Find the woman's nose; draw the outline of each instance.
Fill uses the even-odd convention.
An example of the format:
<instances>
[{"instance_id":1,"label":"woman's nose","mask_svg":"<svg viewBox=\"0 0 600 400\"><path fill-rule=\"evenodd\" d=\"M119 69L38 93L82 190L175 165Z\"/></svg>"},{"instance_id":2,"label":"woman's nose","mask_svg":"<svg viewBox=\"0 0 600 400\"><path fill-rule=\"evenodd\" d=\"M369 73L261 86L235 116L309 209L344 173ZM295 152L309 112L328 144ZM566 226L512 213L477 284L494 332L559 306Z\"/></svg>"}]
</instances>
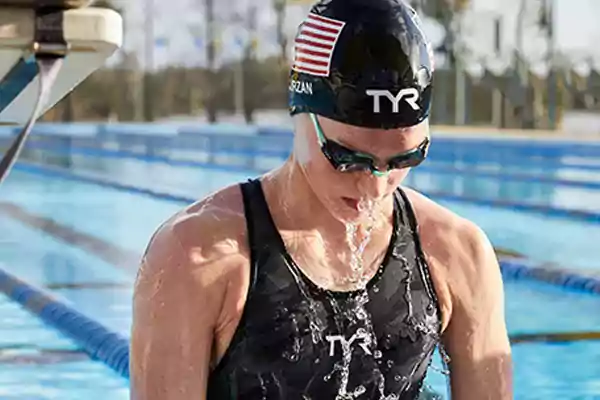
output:
<instances>
[{"instance_id":1,"label":"woman's nose","mask_svg":"<svg viewBox=\"0 0 600 400\"><path fill-rule=\"evenodd\" d=\"M390 183L391 185L389 172L375 173L369 171L361 174L358 184L361 196L375 200L383 198L387 194Z\"/></svg>"}]
</instances>

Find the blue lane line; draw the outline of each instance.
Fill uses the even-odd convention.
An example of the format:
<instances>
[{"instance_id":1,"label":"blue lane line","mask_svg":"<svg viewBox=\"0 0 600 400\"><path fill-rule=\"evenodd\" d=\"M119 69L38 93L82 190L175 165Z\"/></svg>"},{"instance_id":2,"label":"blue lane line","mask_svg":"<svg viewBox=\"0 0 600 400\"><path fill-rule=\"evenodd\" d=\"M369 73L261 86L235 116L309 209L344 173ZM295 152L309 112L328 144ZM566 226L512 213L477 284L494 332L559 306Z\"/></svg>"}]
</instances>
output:
<instances>
[{"instance_id":1,"label":"blue lane line","mask_svg":"<svg viewBox=\"0 0 600 400\"><path fill-rule=\"evenodd\" d=\"M596 160L600 155L600 142L587 142L576 144L542 142L529 140L510 143L504 139L499 141L484 137L474 140L456 136L451 139L433 135L434 139L430 151L432 156L448 156L454 159L475 154L489 156L496 159L513 158L559 162L564 158L576 158ZM264 135L225 134L211 133L205 132L201 129L196 129L192 132L185 132L180 128L178 136L171 136L165 144L177 147L182 144L192 146L208 142L212 147L244 147L251 151L266 147L287 150L292 149L293 135ZM114 139L122 143L127 143L127 139L114 135ZM140 142L139 135L134 141Z\"/></svg>"},{"instance_id":2,"label":"blue lane line","mask_svg":"<svg viewBox=\"0 0 600 400\"><path fill-rule=\"evenodd\" d=\"M175 195L119 183L106 180L100 178L73 173L59 168L53 168L39 165L18 163L12 168L22 172L31 173L44 176L57 178L91 184L97 185L129 193L147 196L156 199L164 200L187 204L194 202L194 200L188 197Z\"/></svg>"},{"instance_id":3,"label":"blue lane line","mask_svg":"<svg viewBox=\"0 0 600 400\"><path fill-rule=\"evenodd\" d=\"M429 156L431 162L446 164L460 163L477 166L489 164L495 165L504 164L524 169L539 168L552 170L561 169L575 169L600 172L600 164L566 162L562 160L546 159L534 157L526 158L516 156L499 158L490 157L483 158L477 155L468 154L468 155L445 152L436 153L432 151ZM285 159L290 155L290 147L276 150L272 148L261 148L254 145L249 147L230 140L226 145L219 143L215 138L208 135L206 138L209 144L203 143L200 137L195 137L193 142L185 141L166 145L162 144L156 144L151 141L136 143L158 152L181 151L187 152L192 151L209 153L213 155L237 155L249 158L266 157ZM46 149L68 154L64 142L55 142L49 143L46 137L37 142L33 141L28 142L29 148ZM106 150L96 143L84 146L70 143L69 147L87 150ZM114 144L127 145L118 141Z\"/></svg>"},{"instance_id":4,"label":"blue lane line","mask_svg":"<svg viewBox=\"0 0 600 400\"><path fill-rule=\"evenodd\" d=\"M80 126L85 127L83 135L101 140L115 140L125 143L141 143L145 142L162 143L169 145L185 141L189 143L208 140L219 145L225 145L233 143L255 144L274 143L283 148L290 148L293 140L293 130L289 127L261 125L250 126L245 124L196 124L192 126L184 124L161 123L127 123L105 124L83 123L73 129L73 124L55 123L38 124L34 130L37 135L75 139L82 137ZM563 157L600 158L600 140L581 140L558 136L553 138L537 137L527 138L502 135L487 135L485 130L466 136L459 134L439 134L433 126L434 145L430 151L437 153L450 153L460 155L467 153L514 155L521 157L545 158L556 160ZM0 136L12 133L11 128L0 128Z\"/></svg>"},{"instance_id":5,"label":"blue lane line","mask_svg":"<svg viewBox=\"0 0 600 400\"><path fill-rule=\"evenodd\" d=\"M117 158L130 159L152 163L161 163L172 166L208 169L219 169L232 172L248 172L249 168L240 166L198 162L189 160L179 160L167 156L147 155L129 151L104 149L76 146L67 147L61 146L51 146L31 143L26 146L28 148L46 151L67 156L74 154L103 158ZM561 186L593 190L600 190L600 182L563 179L531 174L482 171L481 169L439 165L427 163L420 167L412 170L413 174L429 173L443 175L459 175L469 177L487 178L502 181L508 181L549 184L555 186ZM224 151L219 153L225 155L247 155L239 151ZM280 153L269 153L268 156L284 159ZM254 168L257 173L265 173L266 169ZM257 156L256 152L250 155Z\"/></svg>"},{"instance_id":6,"label":"blue lane line","mask_svg":"<svg viewBox=\"0 0 600 400\"><path fill-rule=\"evenodd\" d=\"M478 170L475 168L470 168L447 166L441 166L428 164L412 170L411 173L415 174L424 173L429 173L441 175L450 175L454 177L460 176L492 179L504 182L520 182L548 184L554 186L562 186L576 188L595 190L600 190L600 181L596 182L592 181L584 181L560 178L556 178L540 175L516 173L496 172Z\"/></svg>"},{"instance_id":7,"label":"blue lane line","mask_svg":"<svg viewBox=\"0 0 600 400\"><path fill-rule=\"evenodd\" d=\"M82 314L30 284L12 275L0 268L0 291L46 323L72 340L79 346L93 359L103 362L121 376L127 379L129 378L129 345L128 340L111 331L99 323Z\"/></svg>"},{"instance_id":8,"label":"blue lane line","mask_svg":"<svg viewBox=\"0 0 600 400\"><path fill-rule=\"evenodd\" d=\"M520 258L500 257L500 264L505 275L514 279L521 278L532 279L577 290L589 289L589 292L600 294L600 277L590 276L581 273L570 271L560 267L539 265ZM21 171L46 176L60 178L93 184L130 193L145 195L157 199L175 202L185 205L192 204L196 200L189 197L151 190L113 182L95 177L91 177L45 166L16 164L16 168ZM600 216L596 214L596 222L600 221Z\"/></svg>"},{"instance_id":9,"label":"blue lane line","mask_svg":"<svg viewBox=\"0 0 600 400\"><path fill-rule=\"evenodd\" d=\"M129 159L151 163L159 163L172 166L181 167L197 168L211 170L215 170L238 173L247 173L250 168L241 166L220 164L199 162L190 160L179 160L164 156L142 154L130 151L80 147L53 147L35 144L28 144L27 147L33 149L45 150L57 154L66 156L75 155L79 155L102 158L123 159ZM267 170L256 169L257 173L266 172ZM236 153L224 153L221 154L234 155L239 155Z\"/></svg>"},{"instance_id":10,"label":"blue lane line","mask_svg":"<svg viewBox=\"0 0 600 400\"><path fill-rule=\"evenodd\" d=\"M534 280L560 286L575 291L591 294L595 294L600 295L600 274L594 275L586 275L573 271L566 270L555 266L545 266L542 264L537 264L529 260L503 257L500 261L503 276L505 280L511 279L520 280Z\"/></svg>"},{"instance_id":11,"label":"blue lane line","mask_svg":"<svg viewBox=\"0 0 600 400\"><path fill-rule=\"evenodd\" d=\"M463 196L450 193L427 191L419 191L425 195L436 200L457 202L487 207L527 212L541 215L580 221L596 224L600 222L600 213L588 211L553 207L541 205L520 203L502 200L476 198ZM14 169L19 171L60 178L99 185L127 192L149 196L154 198L175 201L182 203L190 204L197 200L184 196L175 195L115 182L108 180L79 173L70 172L64 169L20 162L15 165Z\"/></svg>"},{"instance_id":12,"label":"blue lane line","mask_svg":"<svg viewBox=\"0 0 600 400\"><path fill-rule=\"evenodd\" d=\"M81 349L93 359L102 362L122 377L129 380L130 376L129 371L129 340L103 326L98 322L86 316L49 295L42 290L12 275L0 268L0 291L44 322L75 342ZM591 293L600 294L600 279L578 277L575 273L568 276L560 276L547 271L546 276L554 276L546 281L555 284L560 284L563 288ZM531 268L525 265L520 265L516 261L512 263L502 263L503 273L510 274L512 278L537 279L544 278L544 274L530 272Z\"/></svg>"},{"instance_id":13,"label":"blue lane line","mask_svg":"<svg viewBox=\"0 0 600 400\"><path fill-rule=\"evenodd\" d=\"M582 210L553 207L543 205L520 203L505 200L495 199L490 199L478 198L441 192L418 190L426 196L439 201L448 201L486 207L504 209L514 211L519 211L546 216L586 222L596 224L600 224L600 213Z\"/></svg>"},{"instance_id":14,"label":"blue lane line","mask_svg":"<svg viewBox=\"0 0 600 400\"><path fill-rule=\"evenodd\" d=\"M522 159L514 159L496 160L492 158L488 159L475 158L469 159L451 158L453 157L443 158L435 155L429 157L431 162L440 165L452 166L456 163L460 163L466 168L496 167L499 165L503 166L505 165L523 170L539 169L543 169L551 171L562 170L574 170L592 172L600 172L600 165L579 163L571 163L532 159L525 161Z\"/></svg>"}]
</instances>

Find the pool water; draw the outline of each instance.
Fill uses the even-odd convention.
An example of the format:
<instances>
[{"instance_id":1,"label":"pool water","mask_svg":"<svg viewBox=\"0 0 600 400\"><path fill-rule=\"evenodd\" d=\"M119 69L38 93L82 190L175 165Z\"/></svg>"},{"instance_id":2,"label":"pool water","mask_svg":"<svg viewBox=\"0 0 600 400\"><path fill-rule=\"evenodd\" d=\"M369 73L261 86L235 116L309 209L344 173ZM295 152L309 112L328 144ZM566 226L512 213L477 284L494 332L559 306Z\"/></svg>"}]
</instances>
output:
<instances>
[{"instance_id":1,"label":"pool water","mask_svg":"<svg viewBox=\"0 0 600 400\"><path fill-rule=\"evenodd\" d=\"M422 168L415 168L407 180L407 184L421 190L456 194L462 196L500 200L598 212L600 208L600 166L594 171L583 170L567 166L539 167L532 162L530 166L482 165L463 165L457 162L450 164L427 160ZM106 173L125 173L128 177L142 176L150 169L155 172L165 171L164 165L129 159L93 157L87 155L72 155L68 160L79 169L101 170ZM205 162L209 160L221 163L221 171L234 166L244 174L258 174L258 170L252 170L244 167L250 165L261 170L267 169L281 164L282 158L271 158L269 162L256 157L225 155L212 159L204 153L196 152L185 156L188 160ZM536 178L572 180L576 182L596 183L595 188L582 188L570 187L549 182L536 181ZM198 168L177 166L178 174L189 175L181 171L188 170L190 175L195 175L193 170ZM530 177L530 181L509 180L510 175ZM170 157L181 160L184 156L181 152L171 152ZM220 175L219 167L211 168L214 179ZM65 164L65 156L57 158L57 162ZM478 176L486 173L493 173L492 177ZM210 178L204 180L219 181ZM176 178L175 184L180 181Z\"/></svg>"},{"instance_id":2,"label":"pool water","mask_svg":"<svg viewBox=\"0 0 600 400\"><path fill-rule=\"evenodd\" d=\"M79 248L75 247L0 213L0 261L6 270L33 284L51 287L51 291L82 312L122 335L128 336L131 319L131 295L136 266L116 267ZM181 205L91 185L18 172L14 172L3 186L0 201L16 203L31 213L44 216L117 245L140 256L151 234L163 220L179 209ZM447 203L450 208L482 225L495 244L524 252L537 258L585 268L594 268L595 257L600 226L487 208ZM514 345L516 399L600 399L600 340L563 345L524 344ZM127 383L106 367L92 360L28 366L0 365L0 399L4 392L19 399L74 398L127 398ZM600 330L600 297L569 292L549 285L524 282L506 281L505 285L507 321L510 333L573 330ZM136 184L201 197L225 185L252 177L253 173L228 173L145 164L121 165L115 162L110 168L119 168L120 172L78 168ZM74 346L38 321L5 299L0 305L2 328L14 333L0 336L8 346L34 342L43 347ZM437 391L445 391L445 376L433 370L427 380ZM89 288L86 283L106 283L103 288ZM508 220L518 221L513 228L505 226ZM36 329L23 329L29 324Z\"/></svg>"},{"instance_id":3,"label":"pool water","mask_svg":"<svg viewBox=\"0 0 600 400\"><path fill-rule=\"evenodd\" d=\"M455 212L475 222L481 226L496 246L513 250L539 262L560 264L569 268L596 269L600 270L600 253L597 246L597 240L600 236L600 224L550 217L543 215L448 201L438 201ZM257 176L256 172L229 172L217 169L204 170L197 168L175 167L163 164L154 164L131 160L112 160L96 159L92 162L75 157L73 171L96 174L119 182L141 187L152 188L193 198L199 198L220 188ZM512 200L528 200L526 195L533 193L537 186L538 194L547 191L546 204L551 205L551 196L569 197L573 202L578 201L585 204L588 210L600 207L600 197L595 201L596 191L588 190L587 194L574 194L570 197L566 195L575 189L567 188L555 188L550 192L546 184L529 183L530 189L524 192L518 191L523 185L504 182L495 182L495 186L502 186L504 192L516 193ZM443 191L445 182L464 178L438 177L432 182L422 183L427 180L422 174L408 181L409 185L419 189L432 189L436 191ZM494 191L484 185L473 187L472 192L484 197L495 198ZM422 182L412 186L411 181ZM506 221L514 221L508 225Z\"/></svg>"},{"instance_id":4,"label":"pool water","mask_svg":"<svg viewBox=\"0 0 600 400\"><path fill-rule=\"evenodd\" d=\"M128 381L116 375L103 364L84 357L75 357L66 362L57 361L56 351L74 351L79 350L74 344L5 297L0 294L0 398L8 400L30 400L39 399L90 400L121 399L125 400L129 398Z\"/></svg>"},{"instance_id":5,"label":"pool water","mask_svg":"<svg viewBox=\"0 0 600 400\"><path fill-rule=\"evenodd\" d=\"M596 212L600 211L600 190L596 189L565 187L559 187L555 184L546 182L527 182L507 181L491 178L485 178L466 175L462 176L458 175L453 176L421 172L415 172L408 181L409 185L424 191L436 191L474 198L494 199L513 202L550 206L575 210L583 210Z\"/></svg>"}]
</instances>

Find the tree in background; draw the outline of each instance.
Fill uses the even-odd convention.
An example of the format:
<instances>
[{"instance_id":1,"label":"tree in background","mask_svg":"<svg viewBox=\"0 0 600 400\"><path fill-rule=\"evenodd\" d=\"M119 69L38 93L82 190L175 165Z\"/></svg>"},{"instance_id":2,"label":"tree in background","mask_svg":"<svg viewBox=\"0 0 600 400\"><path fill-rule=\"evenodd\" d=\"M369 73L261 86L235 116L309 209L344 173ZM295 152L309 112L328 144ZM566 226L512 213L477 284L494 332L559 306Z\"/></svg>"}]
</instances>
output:
<instances>
[{"instance_id":1,"label":"tree in background","mask_svg":"<svg viewBox=\"0 0 600 400\"><path fill-rule=\"evenodd\" d=\"M285 24L286 8L289 2L285 0L272 0L273 8L276 15L276 30L277 42L279 46L279 68L280 70L279 75L284 87L287 87L288 75L288 66L287 53L288 39L284 28ZM287 91L284 92L283 105L287 100Z\"/></svg>"},{"instance_id":2,"label":"tree in background","mask_svg":"<svg viewBox=\"0 0 600 400\"><path fill-rule=\"evenodd\" d=\"M456 63L456 58L459 52L457 44L460 34L460 19L463 13L468 9L471 4L471 0L412 0L411 3L414 8L420 11L421 15L431 18L439 23L445 32L445 37L441 45L436 50L442 53L448 57L450 67L453 68Z\"/></svg>"}]
</instances>

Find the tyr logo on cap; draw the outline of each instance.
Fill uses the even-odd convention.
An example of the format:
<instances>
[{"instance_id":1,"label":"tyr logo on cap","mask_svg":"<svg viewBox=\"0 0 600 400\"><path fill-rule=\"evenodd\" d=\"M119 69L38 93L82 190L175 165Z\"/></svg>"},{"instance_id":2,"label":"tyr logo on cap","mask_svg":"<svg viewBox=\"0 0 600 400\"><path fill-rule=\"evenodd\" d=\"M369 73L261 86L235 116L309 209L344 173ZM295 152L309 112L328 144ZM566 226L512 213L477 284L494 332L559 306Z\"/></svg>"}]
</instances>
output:
<instances>
[{"instance_id":1,"label":"tyr logo on cap","mask_svg":"<svg viewBox=\"0 0 600 400\"><path fill-rule=\"evenodd\" d=\"M403 100L414 110L419 110L420 108L417 102L419 99L419 91L414 88L406 88L398 91L397 95L393 95L389 90L381 89L370 89L366 90L366 95L373 97L373 113L381 113L381 108L380 99L382 96L387 98L392 104L392 113L399 113L399 102Z\"/></svg>"}]
</instances>

